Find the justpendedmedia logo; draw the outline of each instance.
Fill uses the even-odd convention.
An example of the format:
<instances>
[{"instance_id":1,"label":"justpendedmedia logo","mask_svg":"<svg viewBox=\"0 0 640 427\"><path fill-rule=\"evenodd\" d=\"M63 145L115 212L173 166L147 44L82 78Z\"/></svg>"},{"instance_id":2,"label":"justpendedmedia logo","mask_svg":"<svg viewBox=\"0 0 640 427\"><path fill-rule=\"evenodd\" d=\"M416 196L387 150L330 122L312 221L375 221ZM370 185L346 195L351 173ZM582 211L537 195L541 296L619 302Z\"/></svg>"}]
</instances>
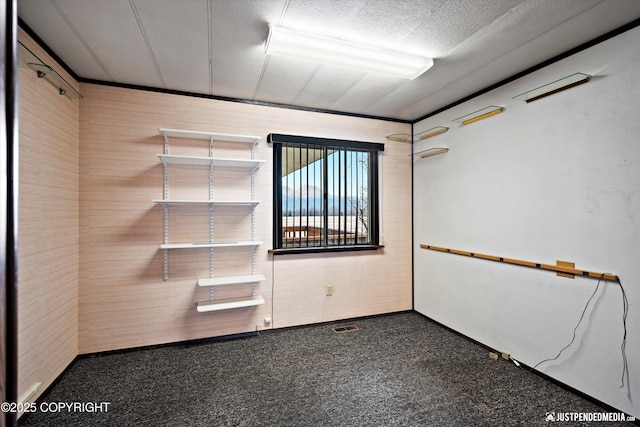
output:
<instances>
[{"instance_id":1,"label":"justpendedmedia logo","mask_svg":"<svg viewBox=\"0 0 640 427\"><path fill-rule=\"evenodd\" d=\"M545 421L550 422L625 422L623 421L632 422L636 422L636 417L628 415L622 412L545 412Z\"/></svg>"}]
</instances>

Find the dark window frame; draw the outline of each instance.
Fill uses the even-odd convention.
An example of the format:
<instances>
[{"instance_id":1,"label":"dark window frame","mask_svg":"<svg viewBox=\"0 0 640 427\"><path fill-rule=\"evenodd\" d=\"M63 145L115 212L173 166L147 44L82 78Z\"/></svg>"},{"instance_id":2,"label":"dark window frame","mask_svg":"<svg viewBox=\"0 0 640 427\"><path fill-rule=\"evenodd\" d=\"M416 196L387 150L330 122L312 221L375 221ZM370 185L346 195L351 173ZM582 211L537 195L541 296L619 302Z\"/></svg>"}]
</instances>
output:
<instances>
[{"instance_id":1,"label":"dark window frame","mask_svg":"<svg viewBox=\"0 0 640 427\"><path fill-rule=\"evenodd\" d=\"M384 151L385 144L337 139L308 137L303 136L276 134L268 134L268 141L273 147L273 248L269 252L276 255L283 254L315 253L374 250L385 247L379 244L379 158L379 152ZM282 234L283 220L282 153L283 145L292 146L299 145L303 147L315 149L321 147L325 150L329 148L358 152L369 152L368 175L369 229L368 231L369 243L363 244L328 245L320 246L283 247ZM323 196L325 225L328 217L326 190Z\"/></svg>"}]
</instances>

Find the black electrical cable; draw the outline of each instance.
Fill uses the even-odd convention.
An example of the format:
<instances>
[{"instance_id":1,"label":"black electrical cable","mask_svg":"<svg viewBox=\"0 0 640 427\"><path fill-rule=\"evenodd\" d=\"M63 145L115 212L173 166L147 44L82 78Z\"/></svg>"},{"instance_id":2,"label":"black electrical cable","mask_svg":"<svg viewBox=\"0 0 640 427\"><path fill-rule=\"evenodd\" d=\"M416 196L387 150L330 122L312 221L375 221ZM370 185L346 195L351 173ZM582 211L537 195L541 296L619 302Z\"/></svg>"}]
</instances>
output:
<instances>
[{"instance_id":1,"label":"black electrical cable","mask_svg":"<svg viewBox=\"0 0 640 427\"><path fill-rule=\"evenodd\" d=\"M534 366L530 369L534 370L540 365L546 362L550 361L557 360L564 351L572 345L575 340L576 336L576 332L582 321L589 305L592 299L593 299L597 292L603 276L604 276L604 272L601 277L598 281L595 289L591 296L588 300L582 312L578 322L575 327L573 331L573 335L571 340L566 346L561 349L555 357L543 360L539 362Z\"/></svg>"},{"instance_id":2,"label":"black electrical cable","mask_svg":"<svg viewBox=\"0 0 640 427\"><path fill-rule=\"evenodd\" d=\"M621 384L620 388L624 387L625 381L625 376L628 376L628 364L626 354L626 344L627 332L626 321L629 309L629 305L626 293L618 276L617 281L620 287L622 295L623 303L623 319L622 317L623 325L623 339L621 345L621 349L623 364L623 369L621 377Z\"/></svg>"},{"instance_id":3,"label":"black electrical cable","mask_svg":"<svg viewBox=\"0 0 640 427\"><path fill-rule=\"evenodd\" d=\"M626 323L629 307L628 300L620 279L618 277L617 282L620 287L622 293L623 309L623 314L622 318L623 324L623 337L621 345L621 349L623 364L621 379L621 384L620 388L624 387L625 381L625 377L628 376L628 363L626 355L626 346L627 330ZM535 370L540 365L546 362L556 360L559 358L562 353L574 343L576 336L576 332L584 317L590 303L596 294L599 288L599 286L606 273L602 273L602 274L598 281L594 291L588 300L574 329L572 338L570 342L558 352L556 356L552 358L542 360L531 368L531 370Z\"/></svg>"}]
</instances>

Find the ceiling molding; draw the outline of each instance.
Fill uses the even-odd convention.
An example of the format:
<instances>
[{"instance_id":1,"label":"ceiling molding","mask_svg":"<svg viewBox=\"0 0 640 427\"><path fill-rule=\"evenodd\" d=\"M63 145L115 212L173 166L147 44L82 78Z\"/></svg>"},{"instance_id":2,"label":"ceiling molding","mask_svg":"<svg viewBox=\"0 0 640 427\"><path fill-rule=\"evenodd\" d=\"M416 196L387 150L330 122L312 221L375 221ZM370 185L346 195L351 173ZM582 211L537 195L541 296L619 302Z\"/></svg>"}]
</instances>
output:
<instances>
[{"instance_id":1,"label":"ceiling molding","mask_svg":"<svg viewBox=\"0 0 640 427\"><path fill-rule=\"evenodd\" d=\"M115 87L138 90L161 93L185 96L238 103L295 110L320 113L345 116L385 121L390 122L410 124L414 122L407 120L378 116L360 114L333 110L317 109L308 107L251 100L247 99L204 94L145 86L127 84L82 78L78 78L77 82Z\"/></svg>"}]
</instances>

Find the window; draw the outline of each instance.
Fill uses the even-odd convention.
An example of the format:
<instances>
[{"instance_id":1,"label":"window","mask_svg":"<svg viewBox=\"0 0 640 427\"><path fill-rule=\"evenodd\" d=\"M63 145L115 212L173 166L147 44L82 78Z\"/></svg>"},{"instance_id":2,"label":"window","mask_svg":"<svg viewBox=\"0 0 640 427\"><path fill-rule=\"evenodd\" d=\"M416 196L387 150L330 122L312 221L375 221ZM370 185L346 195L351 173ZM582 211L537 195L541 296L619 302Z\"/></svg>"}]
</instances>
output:
<instances>
[{"instance_id":1,"label":"window","mask_svg":"<svg viewBox=\"0 0 640 427\"><path fill-rule=\"evenodd\" d=\"M269 134L269 142L273 144L274 154L274 220L273 253L288 253L341 250L379 249L378 222L378 153L384 149L384 144L273 134Z\"/></svg>"}]
</instances>

